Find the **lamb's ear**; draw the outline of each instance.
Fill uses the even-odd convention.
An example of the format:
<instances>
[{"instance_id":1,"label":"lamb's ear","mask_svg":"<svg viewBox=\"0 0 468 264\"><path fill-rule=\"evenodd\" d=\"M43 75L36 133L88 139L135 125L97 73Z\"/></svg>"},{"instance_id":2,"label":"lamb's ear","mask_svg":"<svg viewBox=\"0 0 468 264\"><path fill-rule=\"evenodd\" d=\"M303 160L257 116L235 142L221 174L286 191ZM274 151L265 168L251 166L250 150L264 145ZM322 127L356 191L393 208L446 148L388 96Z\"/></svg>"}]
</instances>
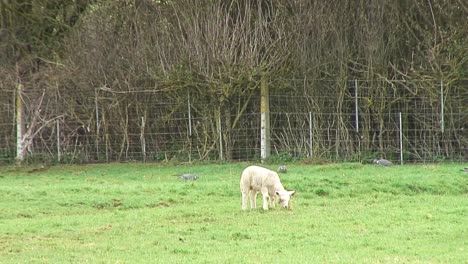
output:
<instances>
[{"instance_id":1,"label":"lamb's ear","mask_svg":"<svg viewBox=\"0 0 468 264\"><path fill-rule=\"evenodd\" d=\"M295 194L295 191L288 191L289 195L292 196Z\"/></svg>"}]
</instances>

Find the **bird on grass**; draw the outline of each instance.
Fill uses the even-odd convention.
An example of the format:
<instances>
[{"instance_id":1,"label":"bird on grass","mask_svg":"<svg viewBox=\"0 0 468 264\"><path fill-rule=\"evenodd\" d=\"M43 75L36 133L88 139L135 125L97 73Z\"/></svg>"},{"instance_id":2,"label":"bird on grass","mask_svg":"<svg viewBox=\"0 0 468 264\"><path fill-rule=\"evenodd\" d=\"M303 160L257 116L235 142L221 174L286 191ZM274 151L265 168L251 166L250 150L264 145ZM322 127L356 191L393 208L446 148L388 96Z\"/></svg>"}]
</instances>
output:
<instances>
[{"instance_id":1,"label":"bird on grass","mask_svg":"<svg viewBox=\"0 0 468 264\"><path fill-rule=\"evenodd\" d=\"M387 167L387 166L391 166L394 164L390 161L385 159L375 159L374 158L373 163L375 163L382 166Z\"/></svg>"},{"instance_id":2,"label":"bird on grass","mask_svg":"<svg viewBox=\"0 0 468 264\"><path fill-rule=\"evenodd\" d=\"M177 175L180 179L188 181L189 180L193 181L198 179L199 178L198 175L192 174L180 174L182 175Z\"/></svg>"},{"instance_id":3,"label":"bird on grass","mask_svg":"<svg viewBox=\"0 0 468 264\"><path fill-rule=\"evenodd\" d=\"M28 171L28 173L30 173L41 172L46 170L50 167L49 166L41 165L41 166L37 168L33 168L33 169Z\"/></svg>"},{"instance_id":4,"label":"bird on grass","mask_svg":"<svg viewBox=\"0 0 468 264\"><path fill-rule=\"evenodd\" d=\"M277 172L280 173L287 173L287 169L285 165L281 165L280 167L279 165Z\"/></svg>"}]
</instances>

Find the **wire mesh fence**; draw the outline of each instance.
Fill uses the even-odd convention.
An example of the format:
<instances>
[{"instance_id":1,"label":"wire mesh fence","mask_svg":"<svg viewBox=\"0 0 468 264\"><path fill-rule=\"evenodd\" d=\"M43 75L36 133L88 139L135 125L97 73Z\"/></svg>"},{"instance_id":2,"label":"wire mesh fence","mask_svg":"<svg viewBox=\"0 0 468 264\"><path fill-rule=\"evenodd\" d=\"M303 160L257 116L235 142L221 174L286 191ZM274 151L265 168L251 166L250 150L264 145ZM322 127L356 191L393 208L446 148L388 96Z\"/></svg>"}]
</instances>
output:
<instances>
[{"instance_id":1,"label":"wire mesh fence","mask_svg":"<svg viewBox=\"0 0 468 264\"><path fill-rule=\"evenodd\" d=\"M90 163L96 162L135 161L249 160L260 161L261 128L260 115L260 95L258 90L252 90L242 95L235 95L225 98L214 96L204 96L189 89L175 92L152 91L148 89L125 91L117 91L103 88L77 92L55 90L39 91L24 91L20 97L23 102L25 119L22 124L17 124L16 91L4 91L0 100L0 161L9 163L15 159L18 144L17 133L18 125L23 126L30 141L26 146L27 160L35 162ZM368 161L377 156L400 162L431 162L445 160L468 160L468 81L458 81L454 83L432 82L410 84L403 81L387 81L384 85L365 80L351 80L346 82L302 80L288 80L287 84L271 84L270 107L271 137L271 158L283 161L310 159L341 161Z\"/></svg>"}]
</instances>

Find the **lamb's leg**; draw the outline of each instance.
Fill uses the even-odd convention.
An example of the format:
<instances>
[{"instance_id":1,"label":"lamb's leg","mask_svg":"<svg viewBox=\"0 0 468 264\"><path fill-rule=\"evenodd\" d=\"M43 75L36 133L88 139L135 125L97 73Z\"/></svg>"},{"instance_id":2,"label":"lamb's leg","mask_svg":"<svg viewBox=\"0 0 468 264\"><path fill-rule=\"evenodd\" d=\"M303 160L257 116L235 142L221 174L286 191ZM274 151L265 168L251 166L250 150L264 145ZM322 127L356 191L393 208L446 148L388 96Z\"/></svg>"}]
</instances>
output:
<instances>
[{"instance_id":1,"label":"lamb's leg","mask_svg":"<svg viewBox=\"0 0 468 264\"><path fill-rule=\"evenodd\" d=\"M245 210L247 209L247 205L249 193L244 191L242 191L242 210L246 211Z\"/></svg>"},{"instance_id":2,"label":"lamb's leg","mask_svg":"<svg viewBox=\"0 0 468 264\"><path fill-rule=\"evenodd\" d=\"M266 189L262 189L263 203L263 210L268 210L269 197L268 190Z\"/></svg>"},{"instance_id":3,"label":"lamb's leg","mask_svg":"<svg viewBox=\"0 0 468 264\"><path fill-rule=\"evenodd\" d=\"M271 208L275 208L276 202L276 200L274 196L269 196L269 207Z\"/></svg>"},{"instance_id":4,"label":"lamb's leg","mask_svg":"<svg viewBox=\"0 0 468 264\"><path fill-rule=\"evenodd\" d=\"M252 209L256 209L256 203L257 195L257 191L255 191L251 190L250 193L250 201L251 207Z\"/></svg>"}]
</instances>

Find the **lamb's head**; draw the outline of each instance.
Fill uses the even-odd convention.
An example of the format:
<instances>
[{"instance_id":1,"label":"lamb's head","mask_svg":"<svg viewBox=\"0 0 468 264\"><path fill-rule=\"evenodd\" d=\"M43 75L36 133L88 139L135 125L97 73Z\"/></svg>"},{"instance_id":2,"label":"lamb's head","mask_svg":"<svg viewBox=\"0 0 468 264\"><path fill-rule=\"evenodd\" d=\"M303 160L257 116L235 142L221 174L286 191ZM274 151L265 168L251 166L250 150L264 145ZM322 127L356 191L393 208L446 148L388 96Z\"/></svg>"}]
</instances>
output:
<instances>
[{"instance_id":1,"label":"lamb's head","mask_svg":"<svg viewBox=\"0 0 468 264\"><path fill-rule=\"evenodd\" d=\"M284 208L289 208L289 202L292 196L294 195L295 191L292 191L283 190L279 191L276 191L276 194L278 197L280 205Z\"/></svg>"}]
</instances>

